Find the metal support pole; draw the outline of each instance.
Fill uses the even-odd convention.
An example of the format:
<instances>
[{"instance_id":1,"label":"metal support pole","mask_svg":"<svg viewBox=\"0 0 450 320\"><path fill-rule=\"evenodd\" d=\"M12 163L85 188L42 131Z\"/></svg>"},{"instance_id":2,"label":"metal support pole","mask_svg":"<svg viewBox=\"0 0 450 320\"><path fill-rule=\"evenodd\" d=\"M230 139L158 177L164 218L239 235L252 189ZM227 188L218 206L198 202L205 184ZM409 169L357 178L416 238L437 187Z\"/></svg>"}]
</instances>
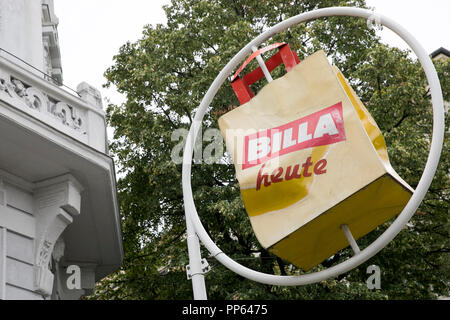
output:
<instances>
[{"instance_id":1,"label":"metal support pole","mask_svg":"<svg viewBox=\"0 0 450 320\"><path fill-rule=\"evenodd\" d=\"M199 240L194 230L194 228L189 216L186 214L187 238L187 242L189 258L189 262L188 271L191 275L193 291L194 296L194 300L207 300L207 296L204 278L202 267L201 257L200 246Z\"/></svg>"},{"instance_id":2,"label":"metal support pole","mask_svg":"<svg viewBox=\"0 0 450 320\"><path fill-rule=\"evenodd\" d=\"M272 78L270 73L267 68L264 61L261 56L262 55L258 55L257 57L256 55L256 59L264 74L266 78L269 83L273 81L273 78ZM258 50L256 46L252 46L253 53L254 52L256 52Z\"/></svg>"},{"instance_id":3,"label":"metal support pole","mask_svg":"<svg viewBox=\"0 0 450 320\"><path fill-rule=\"evenodd\" d=\"M356 255L360 253L360 250L347 224L343 224L342 226L341 224L341 228L344 232L349 243L353 250L355 254Z\"/></svg>"}]
</instances>

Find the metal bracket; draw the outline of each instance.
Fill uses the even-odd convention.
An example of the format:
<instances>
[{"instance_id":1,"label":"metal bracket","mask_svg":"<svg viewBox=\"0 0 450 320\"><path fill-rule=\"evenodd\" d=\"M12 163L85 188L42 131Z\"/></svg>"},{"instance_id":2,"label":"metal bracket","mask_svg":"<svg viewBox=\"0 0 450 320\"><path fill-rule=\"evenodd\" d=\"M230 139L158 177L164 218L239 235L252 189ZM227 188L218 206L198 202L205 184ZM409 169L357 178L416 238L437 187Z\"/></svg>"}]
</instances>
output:
<instances>
[{"instance_id":1,"label":"metal bracket","mask_svg":"<svg viewBox=\"0 0 450 320\"><path fill-rule=\"evenodd\" d=\"M195 274L204 274L208 273L211 269L211 268L206 259L204 258L202 259L201 260L201 268L202 272ZM188 264L186 267L187 279L190 280L191 280L193 275L190 265Z\"/></svg>"}]
</instances>

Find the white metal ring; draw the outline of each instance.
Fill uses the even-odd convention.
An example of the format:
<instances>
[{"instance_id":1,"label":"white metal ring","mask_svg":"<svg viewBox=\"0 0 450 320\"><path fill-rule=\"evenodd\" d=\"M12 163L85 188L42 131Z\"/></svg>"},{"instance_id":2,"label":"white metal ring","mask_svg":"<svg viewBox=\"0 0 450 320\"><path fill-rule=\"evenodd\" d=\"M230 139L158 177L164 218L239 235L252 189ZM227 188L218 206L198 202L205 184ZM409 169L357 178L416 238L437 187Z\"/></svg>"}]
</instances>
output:
<instances>
[{"instance_id":1,"label":"white metal ring","mask_svg":"<svg viewBox=\"0 0 450 320\"><path fill-rule=\"evenodd\" d=\"M348 16L371 19L375 16L380 24L389 28L401 37L413 50L421 63L424 70L430 87L433 107L433 129L431 146L425 168L414 193L404 209L388 229L370 245L358 254L339 264L322 271L296 276L283 276L266 274L250 269L239 264L223 253L211 239L205 230L198 216L192 195L191 178L191 166L193 150L193 137L197 136L200 125L191 125L185 148L183 158L182 183L186 217L192 223L199 238L212 255L230 270L248 279L262 283L274 285L285 285L289 286L315 283L347 272L366 261L382 249L400 232L402 228L410 219L422 201L431 183L438 165L443 143L445 127L444 120L443 98L438 77L432 61L425 50L409 32L389 18L365 9L346 7L332 7L312 11L294 16L274 26L254 39L235 55L222 70L211 85L204 97L198 109L193 124L201 122L209 105L220 87L236 67L251 51L252 46L258 46L274 35L302 22L330 16Z\"/></svg>"}]
</instances>

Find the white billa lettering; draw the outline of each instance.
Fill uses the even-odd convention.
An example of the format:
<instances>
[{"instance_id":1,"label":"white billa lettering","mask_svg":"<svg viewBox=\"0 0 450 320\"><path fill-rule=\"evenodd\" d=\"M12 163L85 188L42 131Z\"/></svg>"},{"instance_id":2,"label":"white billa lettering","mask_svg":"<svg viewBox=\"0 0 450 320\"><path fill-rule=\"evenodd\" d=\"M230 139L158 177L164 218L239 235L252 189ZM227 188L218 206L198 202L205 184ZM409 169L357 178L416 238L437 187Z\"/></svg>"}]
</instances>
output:
<instances>
[{"instance_id":1,"label":"white billa lettering","mask_svg":"<svg viewBox=\"0 0 450 320\"><path fill-rule=\"evenodd\" d=\"M81 271L79 266L75 265L69 265L67 268L66 273L71 275L67 278L66 285L69 290L77 289L81 289Z\"/></svg>"},{"instance_id":2,"label":"white billa lettering","mask_svg":"<svg viewBox=\"0 0 450 320\"><path fill-rule=\"evenodd\" d=\"M314 135L314 138L319 138L323 136L325 134L332 135L339 134L339 131L338 131L331 115L331 114L328 113L321 116L318 121Z\"/></svg>"},{"instance_id":3,"label":"white billa lettering","mask_svg":"<svg viewBox=\"0 0 450 320\"><path fill-rule=\"evenodd\" d=\"M308 134L308 124L306 121L305 123L301 123L299 126L298 143L302 143L312 139L312 134Z\"/></svg>"},{"instance_id":4,"label":"white billa lettering","mask_svg":"<svg viewBox=\"0 0 450 320\"><path fill-rule=\"evenodd\" d=\"M276 152L280 151L281 147L282 136L282 132L280 131L278 131L274 133L272 137L272 153L276 153Z\"/></svg>"},{"instance_id":5,"label":"white billa lettering","mask_svg":"<svg viewBox=\"0 0 450 320\"><path fill-rule=\"evenodd\" d=\"M291 128L284 130L283 148L284 149L288 148L296 144L297 143L296 140L292 140L292 135L293 129Z\"/></svg>"},{"instance_id":6,"label":"white billa lettering","mask_svg":"<svg viewBox=\"0 0 450 320\"><path fill-rule=\"evenodd\" d=\"M268 137L260 137L256 139L254 139L249 141L248 148L249 148L248 153L248 161L251 162L264 157L268 155L270 151L270 138Z\"/></svg>"},{"instance_id":7,"label":"white billa lettering","mask_svg":"<svg viewBox=\"0 0 450 320\"><path fill-rule=\"evenodd\" d=\"M379 266L375 265L370 265L372 266L368 266L366 272L367 274L371 274L367 280L366 282L368 290L377 289L381 289L380 278L380 270Z\"/></svg>"}]
</instances>

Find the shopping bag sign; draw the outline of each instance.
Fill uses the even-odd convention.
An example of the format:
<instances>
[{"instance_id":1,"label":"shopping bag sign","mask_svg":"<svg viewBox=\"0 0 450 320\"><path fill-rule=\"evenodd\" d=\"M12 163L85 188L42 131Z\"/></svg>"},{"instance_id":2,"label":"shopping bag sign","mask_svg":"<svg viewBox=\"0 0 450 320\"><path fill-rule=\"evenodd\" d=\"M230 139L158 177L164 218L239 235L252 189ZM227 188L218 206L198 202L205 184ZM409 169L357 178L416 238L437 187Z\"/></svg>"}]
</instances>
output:
<instances>
[{"instance_id":1,"label":"shopping bag sign","mask_svg":"<svg viewBox=\"0 0 450 320\"><path fill-rule=\"evenodd\" d=\"M304 117L280 126L261 131L244 137L244 148L242 169L244 170L263 163L269 160L298 150L337 143L346 140L343 119L342 102L341 102Z\"/></svg>"},{"instance_id":2,"label":"shopping bag sign","mask_svg":"<svg viewBox=\"0 0 450 320\"><path fill-rule=\"evenodd\" d=\"M413 189L399 177L390 164L384 139L375 121L337 67L332 66L324 52L320 51L305 58L284 75L267 84L245 103L221 116L218 122L234 164L243 202L256 236L262 247L284 260L306 271L312 268L348 246L348 241L341 227L344 223L350 229L355 241L401 212L413 193ZM239 79L232 82L235 87Z\"/></svg>"}]
</instances>

